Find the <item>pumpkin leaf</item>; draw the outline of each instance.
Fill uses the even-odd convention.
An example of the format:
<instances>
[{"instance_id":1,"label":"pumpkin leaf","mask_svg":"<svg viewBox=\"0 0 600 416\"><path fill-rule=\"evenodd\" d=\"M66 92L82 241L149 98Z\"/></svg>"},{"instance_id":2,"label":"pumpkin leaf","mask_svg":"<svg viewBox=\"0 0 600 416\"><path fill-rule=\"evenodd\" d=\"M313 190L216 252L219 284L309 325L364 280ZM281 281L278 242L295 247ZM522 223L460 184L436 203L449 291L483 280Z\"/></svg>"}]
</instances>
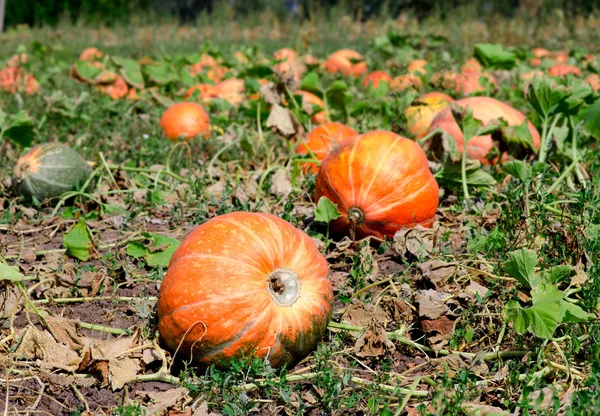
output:
<instances>
[{"instance_id":1,"label":"pumpkin leaf","mask_svg":"<svg viewBox=\"0 0 600 416\"><path fill-rule=\"evenodd\" d=\"M139 241L135 241L128 244L126 251L127 254L137 259L144 258L149 267L155 267L160 266L164 268L168 267L172 256L177 248L181 244L179 240L158 234L148 233L141 234L146 238L152 241L152 247L148 247L148 246Z\"/></svg>"},{"instance_id":2,"label":"pumpkin leaf","mask_svg":"<svg viewBox=\"0 0 600 416\"><path fill-rule=\"evenodd\" d=\"M75 63L74 67L74 71L78 79L86 83L91 84L95 84L99 82L100 77L105 70L93 65L87 61L82 61L80 60Z\"/></svg>"},{"instance_id":3,"label":"pumpkin leaf","mask_svg":"<svg viewBox=\"0 0 600 416\"><path fill-rule=\"evenodd\" d=\"M314 73L315 72L311 72L304 76L301 82L300 89L306 91L313 92L321 92L322 88L318 74Z\"/></svg>"},{"instance_id":4,"label":"pumpkin leaf","mask_svg":"<svg viewBox=\"0 0 600 416\"><path fill-rule=\"evenodd\" d=\"M475 45L474 56L484 67L489 68L510 70L517 64L517 55L513 52L505 50L503 46L499 44L480 43Z\"/></svg>"},{"instance_id":5,"label":"pumpkin leaf","mask_svg":"<svg viewBox=\"0 0 600 416\"><path fill-rule=\"evenodd\" d=\"M540 279L534 272L538 257L535 251L530 249L521 249L509 253L509 261L506 262L504 268L507 273L512 277L516 279L524 286L530 289L535 287L539 283Z\"/></svg>"},{"instance_id":6,"label":"pumpkin leaf","mask_svg":"<svg viewBox=\"0 0 600 416\"><path fill-rule=\"evenodd\" d=\"M472 109L469 107L464 108L453 103L452 103L450 107L453 116L463 134L464 140L467 142L473 138L479 136L488 135L508 125L504 119L498 119L492 120L485 125L479 120L473 117Z\"/></svg>"},{"instance_id":7,"label":"pumpkin leaf","mask_svg":"<svg viewBox=\"0 0 600 416\"><path fill-rule=\"evenodd\" d=\"M467 159L466 172L466 181L468 185L475 186L483 186L481 187L496 185L496 180L491 175L483 170L479 161ZM461 166L460 162L456 162L448 158L444 162L440 171L435 174L436 180L453 184L458 184L462 183Z\"/></svg>"},{"instance_id":8,"label":"pumpkin leaf","mask_svg":"<svg viewBox=\"0 0 600 416\"><path fill-rule=\"evenodd\" d=\"M592 105L584 109L583 114L583 126L585 130L595 138L600 139L600 99Z\"/></svg>"},{"instance_id":9,"label":"pumpkin leaf","mask_svg":"<svg viewBox=\"0 0 600 416\"><path fill-rule=\"evenodd\" d=\"M531 166L520 160L516 160L510 161L504 163L502 167L504 172L513 176L516 177L523 182L527 182L531 177Z\"/></svg>"},{"instance_id":10,"label":"pumpkin leaf","mask_svg":"<svg viewBox=\"0 0 600 416\"><path fill-rule=\"evenodd\" d=\"M588 84L570 77L565 78L564 80L542 76L536 76L532 80L527 89L526 98L542 118L548 118L560 114L569 114L575 112L584 103L584 99L592 94L591 88Z\"/></svg>"},{"instance_id":11,"label":"pumpkin leaf","mask_svg":"<svg viewBox=\"0 0 600 416\"><path fill-rule=\"evenodd\" d=\"M334 204L332 201L325 197L321 197L318 202L317 207L315 211L315 221L319 222L328 223L342 216L337 210L337 204Z\"/></svg>"},{"instance_id":12,"label":"pumpkin leaf","mask_svg":"<svg viewBox=\"0 0 600 416\"><path fill-rule=\"evenodd\" d=\"M32 119L26 112L22 110L15 114L6 114L0 108L0 140L4 137L6 137L15 143L23 147L28 147L32 144L34 137L34 124Z\"/></svg>"},{"instance_id":13,"label":"pumpkin leaf","mask_svg":"<svg viewBox=\"0 0 600 416\"><path fill-rule=\"evenodd\" d=\"M0 281L7 281L18 282L28 280L19 270L17 266L10 266L0 261Z\"/></svg>"},{"instance_id":14,"label":"pumpkin leaf","mask_svg":"<svg viewBox=\"0 0 600 416\"><path fill-rule=\"evenodd\" d=\"M149 79L154 83L158 85L165 85L177 80L171 68L171 65L167 62L164 61L156 64L147 65L143 67L144 72L148 75Z\"/></svg>"},{"instance_id":15,"label":"pumpkin leaf","mask_svg":"<svg viewBox=\"0 0 600 416\"><path fill-rule=\"evenodd\" d=\"M511 126L505 125L500 128L501 133L500 140L506 147L511 154L515 155L524 152L522 151L535 152L535 148L533 142L533 138L529 129L528 119L525 119L522 124L515 126Z\"/></svg>"},{"instance_id":16,"label":"pumpkin leaf","mask_svg":"<svg viewBox=\"0 0 600 416\"><path fill-rule=\"evenodd\" d=\"M66 249L66 254L82 261L87 261L90 257L93 251L93 240L85 219L80 218L77 224L72 227L70 231L63 236L63 244Z\"/></svg>"}]
</instances>

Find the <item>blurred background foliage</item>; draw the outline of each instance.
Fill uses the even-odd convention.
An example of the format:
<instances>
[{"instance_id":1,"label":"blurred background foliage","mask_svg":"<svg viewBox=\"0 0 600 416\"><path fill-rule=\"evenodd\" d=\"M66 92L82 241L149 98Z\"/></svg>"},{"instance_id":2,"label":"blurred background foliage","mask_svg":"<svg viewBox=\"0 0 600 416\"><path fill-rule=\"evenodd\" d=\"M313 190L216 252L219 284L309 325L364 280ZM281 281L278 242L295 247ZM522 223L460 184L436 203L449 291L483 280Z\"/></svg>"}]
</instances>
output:
<instances>
[{"instance_id":1,"label":"blurred background foliage","mask_svg":"<svg viewBox=\"0 0 600 416\"><path fill-rule=\"evenodd\" d=\"M152 21L175 17L183 23L193 22L201 15L217 14L242 18L268 11L283 19L312 19L316 16L321 16L340 12L360 20L376 18L394 18L403 13L411 14L419 18L423 18L434 13L441 18L452 19L455 8L468 9L477 17L483 19L498 15L509 17L519 13L525 13L530 16L541 18L559 9L567 16L578 15L589 13L600 7L599 0L343 0L7 0L5 19L5 27L9 28L24 24L31 26L55 25L66 20L75 23L95 25L111 25L128 23L133 18Z\"/></svg>"}]
</instances>

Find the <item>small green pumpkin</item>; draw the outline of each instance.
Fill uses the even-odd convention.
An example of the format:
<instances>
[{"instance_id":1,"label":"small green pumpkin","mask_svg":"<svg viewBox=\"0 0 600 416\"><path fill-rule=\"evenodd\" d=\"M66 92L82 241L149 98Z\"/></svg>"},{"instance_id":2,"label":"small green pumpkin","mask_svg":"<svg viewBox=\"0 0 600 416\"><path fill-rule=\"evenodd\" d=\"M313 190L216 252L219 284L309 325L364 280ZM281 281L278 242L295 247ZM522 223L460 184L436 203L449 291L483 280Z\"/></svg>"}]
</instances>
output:
<instances>
[{"instance_id":1,"label":"small green pumpkin","mask_svg":"<svg viewBox=\"0 0 600 416\"><path fill-rule=\"evenodd\" d=\"M20 157L14 170L13 186L16 193L28 200L36 199L41 201L58 197L66 192L78 189L86 182L93 170L77 151L61 143L46 143L37 145Z\"/></svg>"}]
</instances>

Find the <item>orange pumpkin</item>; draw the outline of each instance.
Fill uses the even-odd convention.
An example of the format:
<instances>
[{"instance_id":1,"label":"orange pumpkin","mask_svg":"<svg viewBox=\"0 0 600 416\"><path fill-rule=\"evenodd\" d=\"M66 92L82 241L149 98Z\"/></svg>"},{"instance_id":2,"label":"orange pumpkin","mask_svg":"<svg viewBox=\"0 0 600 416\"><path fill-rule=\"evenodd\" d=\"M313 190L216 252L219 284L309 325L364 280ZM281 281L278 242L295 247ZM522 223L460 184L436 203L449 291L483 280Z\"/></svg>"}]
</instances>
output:
<instances>
[{"instance_id":1,"label":"orange pumpkin","mask_svg":"<svg viewBox=\"0 0 600 416\"><path fill-rule=\"evenodd\" d=\"M184 97L185 100L189 99L193 95L195 91L199 91L201 102L210 102L211 99L219 97L220 92L218 87L214 85L208 84L196 84L188 89Z\"/></svg>"},{"instance_id":2,"label":"orange pumpkin","mask_svg":"<svg viewBox=\"0 0 600 416\"><path fill-rule=\"evenodd\" d=\"M245 88L243 80L234 78L230 78L221 82L217 85L219 97L228 101L235 107L239 106L244 99L244 92Z\"/></svg>"},{"instance_id":3,"label":"orange pumpkin","mask_svg":"<svg viewBox=\"0 0 600 416\"><path fill-rule=\"evenodd\" d=\"M324 159L332 148L336 145L358 134L355 130L343 124L335 122L327 122L315 128L308 134L306 142L299 145L296 150L297 154L307 155L311 153L320 161ZM304 173L309 172L314 173L318 172L319 166L315 163L309 162L305 162L300 165Z\"/></svg>"},{"instance_id":4,"label":"orange pumpkin","mask_svg":"<svg viewBox=\"0 0 600 416\"><path fill-rule=\"evenodd\" d=\"M563 77L569 74L575 75L577 76L581 75L581 71L575 66L562 63L558 63L550 67L548 71L551 76Z\"/></svg>"},{"instance_id":5,"label":"orange pumpkin","mask_svg":"<svg viewBox=\"0 0 600 416\"><path fill-rule=\"evenodd\" d=\"M456 101L455 104L463 108L470 107L474 118L480 120L484 125L495 119L502 118L511 126L520 125L527 119L521 112L506 104L490 97L470 97ZM432 122L429 132L433 131L438 127L454 138L458 146L458 150L462 153L463 149L463 135L451 112L451 108L447 107L438 113ZM486 157L492 149L494 145L491 135L473 137L467 144L467 156L471 159L479 160L482 164L490 164L490 162ZM528 125L533 141L534 146L537 150L540 145L540 136L538 132L531 122L527 121Z\"/></svg>"},{"instance_id":6,"label":"orange pumpkin","mask_svg":"<svg viewBox=\"0 0 600 416\"><path fill-rule=\"evenodd\" d=\"M327 72L334 73L340 73L347 76L353 75L355 77L359 77L368 71L366 64L363 60L363 56L359 53L350 49L341 49L331 54L325 63L324 68ZM352 60L359 60L362 62L353 63Z\"/></svg>"},{"instance_id":7,"label":"orange pumpkin","mask_svg":"<svg viewBox=\"0 0 600 416\"><path fill-rule=\"evenodd\" d=\"M402 91L409 88L419 89L422 85L422 82L420 78L413 74L403 74L405 75L400 75L392 79L391 86L392 91Z\"/></svg>"},{"instance_id":8,"label":"orange pumpkin","mask_svg":"<svg viewBox=\"0 0 600 416\"><path fill-rule=\"evenodd\" d=\"M80 55L79 60L86 61L93 61L97 59L101 59L103 57L103 53L101 51L94 47L89 47L84 50Z\"/></svg>"},{"instance_id":9,"label":"orange pumpkin","mask_svg":"<svg viewBox=\"0 0 600 416\"><path fill-rule=\"evenodd\" d=\"M590 74L589 76L585 78L585 82L586 82L592 87L593 91L599 91L600 89L600 76L597 74Z\"/></svg>"},{"instance_id":10,"label":"orange pumpkin","mask_svg":"<svg viewBox=\"0 0 600 416\"><path fill-rule=\"evenodd\" d=\"M469 58L461 68L461 73L466 74L470 74L474 73L479 74L483 72L483 68L482 66L476 58L472 57L473 58Z\"/></svg>"},{"instance_id":11,"label":"orange pumpkin","mask_svg":"<svg viewBox=\"0 0 600 416\"><path fill-rule=\"evenodd\" d=\"M322 108L326 107L325 106L324 101L314 94L303 90L299 90L294 93L302 96L304 100L312 106L318 106ZM325 111L321 111L313 114L312 113L311 120L314 124L321 124L327 122Z\"/></svg>"},{"instance_id":12,"label":"orange pumpkin","mask_svg":"<svg viewBox=\"0 0 600 416\"><path fill-rule=\"evenodd\" d=\"M428 227L433 223L439 200L439 190L437 182L430 171L425 153L414 141L386 131L374 131L346 140L333 149L323 161L317 177L315 198L317 202L323 196L337 204L341 217L331 223L332 229L358 237L375 236L380 238L391 237L401 228L412 228L419 224Z\"/></svg>"},{"instance_id":13,"label":"orange pumpkin","mask_svg":"<svg viewBox=\"0 0 600 416\"><path fill-rule=\"evenodd\" d=\"M117 74L113 73L104 73L101 77L98 85L95 86L101 93L109 96L113 99L119 99L124 97L128 95L129 89L127 84L123 78Z\"/></svg>"},{"instance_id":14,"label":"orange pumpkin","mask_svg":"<svg viewBox=\"0 0 600 416\"><path fill-rule=\"evenodd\" d=\"M268 359L272 367L297 362L314 350L324 334L331 315L333 296L327 263L309 236L278 217L263 213L234 212L216 217L200 226L185 238L174 254L160 288L158 307L159 332L166 345L202 365L219 364L228 359L255 356Z\"/></svg>"},{"instance_id":15,"label":"orange pumpkin","mask_svg":"<svg viewBox=\"0 0 600 416\"><path fill-rule=\"evenodd\" d=\"M371 85L376 89L382 81L387 82L389 86L392 82L392 77L384 71L373 71L366 76L363 80L363 85L365 88Z\"/></svg>"},{"instance_id":16,"label":"orange pumpkin","mask_svg":"<svg viewBox=\"0 0 600 416\"><path fill-rule=\"evenodd\" d=\"M411 106L406 109L404 113L406 115L408 130L414 138L420 138L426 135L431 124L437 113L449 105L454 99L446 94L439 92L431 92L414 101Z\"/></svg>"},{"instance_id":17,"label":"orange pumpkin","mask_svg":"<svg viewBox=\"0 0 600 416\"><path fill-rule=\"evenodd\" d=\"M420 75L424 75L428 72L427 71L425 67L427 65L427 61L422 59L418 59L413 61L408 64L407 69L409 73L414 74L418 76Z\"/></svg>"},{"instance_id":18,"label":"orange pumpkin","mask_svg":"<svg viewBox=\"0 0 600 416\"><path fill-rule=\"evenodd\" d=\"M180 138L187 140L191 139L200 134L206 137L210 136L210 120L208 114L201 105L191 102L181 102L173 105L166 110L161 117L160 124L166 136L171 140L176 140Z\"/></svg>"}]
</instances>

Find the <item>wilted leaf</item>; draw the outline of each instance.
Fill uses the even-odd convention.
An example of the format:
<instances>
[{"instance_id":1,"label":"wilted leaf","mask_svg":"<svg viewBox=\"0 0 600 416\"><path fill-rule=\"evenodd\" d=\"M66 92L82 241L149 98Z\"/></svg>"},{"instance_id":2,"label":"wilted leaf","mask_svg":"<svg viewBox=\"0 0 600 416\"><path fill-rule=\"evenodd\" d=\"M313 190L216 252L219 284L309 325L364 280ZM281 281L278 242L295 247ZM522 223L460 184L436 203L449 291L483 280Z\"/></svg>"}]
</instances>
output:
<instances>
[{"instance_id":1,"label":"wilted leaf","mask_svg":"<svg viewBox=\"0 0 600 416\"><path fill-rule=\"evenodd\" d=\"M447 312L448 308L444 303L451 298L450 294L446 292L436 291L431 289L419 291L415 297L415 301L418 305L418 313L419 317L434 320L439 318Z\"/></svg>"},{"instance_id":2,"label":"wilted leaf","mask_svg":"<svg viewBox=\"0 0 600 416\"><path fill-rule=\"evenodd\" d=\"M290 110L275 103L272 108L268 118L266 122L266 127L274 127L282 134L288 136L295 134L297 130L296 127L297 123L293 115Z\"/></svg>"}]
</instances>

